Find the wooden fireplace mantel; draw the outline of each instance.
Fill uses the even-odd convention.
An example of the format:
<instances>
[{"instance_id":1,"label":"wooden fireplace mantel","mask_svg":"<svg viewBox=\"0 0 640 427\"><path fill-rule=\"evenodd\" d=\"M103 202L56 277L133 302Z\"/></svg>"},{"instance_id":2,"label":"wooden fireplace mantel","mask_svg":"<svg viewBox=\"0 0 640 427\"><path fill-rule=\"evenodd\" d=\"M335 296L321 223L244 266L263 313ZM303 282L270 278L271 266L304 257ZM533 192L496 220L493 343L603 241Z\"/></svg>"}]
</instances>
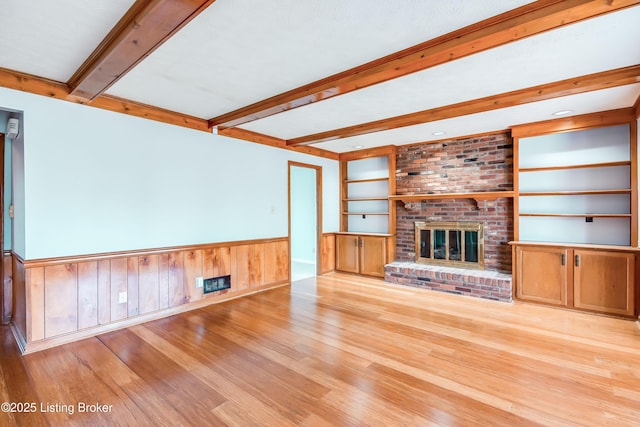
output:
<instances>
[{"instance_id":1,"label":"wooden fireplace mantel","mask_svg":"<svg viewBox=\"0 0 640 427\"><path fill-rule=\"evenodd\" d=\"M406 207L409 203L426 200L445 199L473 199L477 202L491 200L495 200L499 198L513 198L515 193L510 190L508 191L474 192L460 193L446 193L428 194L424 193L420 194L394 195L389 195L389 200L396 201L402 201Z\"/></svg>"}]
</instances>

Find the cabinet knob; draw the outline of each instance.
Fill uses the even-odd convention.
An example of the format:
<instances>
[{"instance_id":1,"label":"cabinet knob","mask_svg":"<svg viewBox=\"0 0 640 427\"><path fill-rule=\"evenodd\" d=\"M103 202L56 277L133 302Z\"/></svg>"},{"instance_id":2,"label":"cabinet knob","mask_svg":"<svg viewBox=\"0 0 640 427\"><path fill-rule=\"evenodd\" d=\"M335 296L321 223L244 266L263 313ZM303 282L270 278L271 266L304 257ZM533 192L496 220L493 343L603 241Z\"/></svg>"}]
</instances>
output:
<instances>
[{"instance_id":1,"label":"cabinet knob","mask_svg":"<svg viewBox=\"0 0 640 427\"><path fill-rule=\"evenodd\" d=\"M561 265L564 266L566 265L566 254L562 254L561 257Z\"/></svg>"},{"instance_id":2,"label":"cabinet knob","mask_svg":"<svg viewBox=\"0 0 640 427\"><path fill-rule=\"evenodd\" d=\"M580 257L579 255L575 255L575 266L578 267L580 266Z\"/></svg>"}]
</instances>

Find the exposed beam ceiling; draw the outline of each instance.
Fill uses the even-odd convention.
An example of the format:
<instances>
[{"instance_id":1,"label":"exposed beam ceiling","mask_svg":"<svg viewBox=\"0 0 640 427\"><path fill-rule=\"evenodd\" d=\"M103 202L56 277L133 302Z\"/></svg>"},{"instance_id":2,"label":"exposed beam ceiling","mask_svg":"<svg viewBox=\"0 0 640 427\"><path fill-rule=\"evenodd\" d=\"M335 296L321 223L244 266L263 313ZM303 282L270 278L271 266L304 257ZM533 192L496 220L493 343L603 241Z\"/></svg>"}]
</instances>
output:
<instances>
[{"instance_id":1,"label":"exposed beam ceiling","mask_svg":"<svg viewBox=\"0 0 640 427\"><path fill-rule=\"evenodd\" d=\"M587 19L639 4L640 0L621 0L617 1L591 0L541 0L488 19L363 65L253 104L229 113L210 119L209 124L213 127L233 127L315 102L327 99L435 66L527 37Z\"/></svg>"},{"instance_id":2,"label":"exposed beam ceiling","mask_svg":"<svg viewBox=\"0 0 640 427\"><path fill-rule=\"evenodd\" d=\"M488 132L547 119L556 111L569 110L575 115L631 108L640 115L640 54L634 42L640 35L640 0L505 0L501 2L474 2L470 0L404 3L400 0L373 5L366 0L300 3L296 0L282 0L268 5L258 0L115 0L91 6L82 0L61 0L54 5L45 1L40 4L11 0L7 12L11 18L0 31L0 86L90 106L298 152L330 158L357 150L430 141L444 134L451 138Z\"/></svg>"},{"instance_id":3,"label":"exposed beam ceiling","mask_svg":"<svg viewBox=\"0 0 640 427\"><path fill-rule=\"evenodd\" d=\"M175 125L207 132L211 131L206 120L172 111L108 95L102 95L94 99L90 105L94 107ZM84 99L70 95L68 86L64 83L0 68L0 86L44 96L84 104Z\"/></svg>"},{"instance_id":4,"label":"exposed beam ceiling","mask_svg":"<svg viewBox=\"0 0 640 427\"><path fill-rule=\"evenodd\" d=\"M287 145L287 141L282 139L239 128L227 128L219 131L219 135L230 137L243 140L262 144L295 151L301 153L315 155L321 157L337 160L339 159L339 154L317 148L310 146L291 146Z\"/></svg>"},{"instance_id":5,"label":"exposed beam ceiling","mask_svg":"<svg viewBox=\"0 0 640 427\"><path fill-rule=\"evenodd\" d=\"M640 82L640 65L636 65L614 70L607 71L509 92L408 114L376 121L295 138L287 141L287 145L293 146L313 144L343 138L419 124L503 108L565 96L631 84Z\"/></svg>"},{"instance_id":6,"label":"exposed beam ceiling","mask_svg":"<svg viewBox=\"0 0 640 427\"><path fill-rule=\"evenodd\" d=\"M70 79L67 84L72 95L88 100L92 100L105 91L119 79L216 0L137 0L96 49L78 69Z\"/></svg>"}]
</instances>

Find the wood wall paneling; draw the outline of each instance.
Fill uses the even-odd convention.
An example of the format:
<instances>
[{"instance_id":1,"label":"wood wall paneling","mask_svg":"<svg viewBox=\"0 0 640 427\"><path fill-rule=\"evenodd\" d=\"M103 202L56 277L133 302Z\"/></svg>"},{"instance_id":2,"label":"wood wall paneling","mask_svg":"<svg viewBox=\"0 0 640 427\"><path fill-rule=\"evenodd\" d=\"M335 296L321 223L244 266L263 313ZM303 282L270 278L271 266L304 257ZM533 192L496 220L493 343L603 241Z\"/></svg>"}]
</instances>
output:
<instances>
[{"instance_id":1,"label":"wood wall paneling","mask_svg":"<svg viewBox=\"0 0 640 427\"><path fill-rule=\"evenodd\" d=\"M29 302L29 306L26 310L26 333L25 338L29 341L35 341L45 338L45 285L44 267L25 270L25 300Z\"/></svg>"},{"instance_id":2,"label":"wood wall paneling","mask_svg":"<svg viewBox=\"0 0 640 427\"><path fill-rule=\"evenodd\" d=\"M290 258L289 247L289 241L278 241L277 244L277 262L278 266L277 273L277 281L290 281L290 271L289 267L290 263L289 258Z\"/></svg>"},{"instance_id":3,"label":"wood wall paneling","mask_svg":"<svg viewBox=\"0 0 640 427\"><path fill-rule=\"evenodd\" d=\"M264 284L275 283L278 279L278 270L279 266L278 261L278 253L277 242L271 242L263 244L263 260L264 262L263 279Z\"/></svg>"},{"instance_id":4,"label":"wood wall paneling","mask_svg":"<svg viewBox=\"0 0 640 427\"><path fill-rule=\"evenodd\" d=\"M159 254L158 257L158 309L165 309L169 307L169 254Z\"/></svg>"},{"instance_id":5,"label":"wood wall paneling","mask_svg":"<svg viewBox=\"0 0 640 427\"><path fill-rule=\"evenodd\" d=\"M98 279L98 262L92 260L91 262L81 263L77 264L78 288L78 329L82 329L98 325L98 300L99 296Z\"/></svg>"},{"instance_id":6,"label":"wood wall paneling","mask_svg":"<svg viewBox=\"0 0 640 427\"><path fill-rule=\"evenodd\" d=\"M13 275L12 271L13 267L13 257L9 254L5 254L3 258L3 297L1 302L2 306L1 313L2 311L2 317L0 321L3 324L8 324L13 316Z\"/></svg>"},{"instance_id":7,"label":"wood wall paneling","mask_svg":"<svg viewBox=\"0 0 640 427\"><path fill-rule=\"evenodd\" d=\"M202 288L196 288L196 277L210 278L230 274L232 278L232 289L216 293L215 301L264 289L269 285L285 283L289 280L289 243L287 238L280 238L228 246L213 245L207 248L166 252L154 252L144 255L114 256L109 258L97 256L61 263L65 258L33 261L30 265L17 258L13 266L16 301L14 328L24 341L20 346L24 351L29 352L72 340L77 336L85 337L111 329L123 324L131 324L137 318L148 318L150 314L162 318L164 313L203 299ZM126 297L126 302L120 302L121 294ZM28 345L37 341L36 346Z\"/></svg>"},{"instance_id":8,"label":"wood wall paneling","mask_svg":"<svg viewBox=\"0 0 640 427\"><path fill-rule=\"evenodd\" d=\"M160 282L159 278L160 270L159 255L151 255L147 256L139 257L138 268L138 297L139 313L143 314L155 311L160 308Z\"/></svg>"},{"instance_id":9,"label":"wood wall paneling","mask_svg":"<svg viewBox=\"0 0 640 427\"><path fill-rule=\"evenodd\" d=\"M185 286L185 302L197 301L203 298L203 288L196 288L196 277L203 277L203 250L195 250L193 251L188 251L184 254Z\"/></svg>"},{"instance_id":10,"label":"wood wall paneling","mask_svg":"<svg viewBox=\"0 0 640 427\"><path fill-rule=\"evenodd\" d=\"M26 282L26 277L24 265L18 258L17 256L12 256L13 287L12 291L13 297L13 323L15 327L25 340L27 337L27 300L28 302L27 295L29 286Z\"/></svg>"},{"instance_id":11,"label":"wood wall paneling","mask_svg":"<svg viewBox=\"0 0 640 427\"><path fill-rule=\"evenodd\" d=\"M248 289L250 286L250 282L251 278L249 273L250 265L249 261L250 257L250 245L242 245L240 246L234 246L231 251L231 261L234 268L234 274L232 274L231 282L232 291L242 291Z\"/></svg>"},{"instance_id":12,"label":"wood wall paneling","mask_svg":"<svg viewBox=\"0 0 640 427\"><path fill-rule=\"evenodd\" d=\"M231 249L228 247L220 247L218 248L214 248L214 268L213 273L215 277L226 275L230 275L232 271L231 266Z\"/></svg>"},{"instance_id":13,"label":"wood wall paneling","mask_svg":"<svg viewBox=\"0 0 640 427\"><path fill-rule=\"evenodd\" d=\"M119 295L123 292L128 294L127 265L127 258L119 258L111 260L111 270L110 274L111 278L111 322L124 319L128 316L127 302L119 303Z\"/></svg>"},{"instance_id":14,"label":"wood wall paneling","mask_svg":"<svg viewBox=\"0 0 640 427\"><path fill-rule=\"evenodd\" d=\"M249 268L250 280L250 287L255 288L264 285L264 244L253 244L250 248Z\"/></svg>"},{"instance_id":15,"label":"wood wall paneling","mask_svg":"<svg viewBox=\"0 0 640 427\"><path fill-rule=\"evenodd\" d=\"M138 271L138 257L129 257L127 260L127 311L128 317L139 315L139 294Z\"/></svg>"},{"instance_id":16,"label":"wood wall paneling","mask_svg":"<svg viewBox=\"0 0 640 427\"><path fill-rule=\"evenodd\" d=\"M335 234L331 233L329 234L323 234L320 249L321 253L320 262L320 269L319 273L324 274L330 272L335 271Z\"/></svg>"},{"instance_id":17,"label":"wood wall paneling","mask_svg":"<svg viewBox=\"0 0 640 427\"><path fill-rule=\"evenodd\" d=\"M111 280L111 260L102 260L97 261L98 271L98 323L102 325L111 322L112 293L111 290L112 285Z\"/></svg>"},{"instance_id":18,"label":"wood wall paneling","mask_svg":"<svg viewBox=\"0 0 640 427\"><path fill-rule=\"evenodd\" d=\"M231 269L230 265L231 261L230 251L230 247L218 247L214 248L206 249L203 252L203 275L204 279L207 279L231 274ZM209 295L219 295L231 292L228 290L217 291Z\"/></svg>"},{"instance_id":19,"label":"wood wall paneling","mask_svg":"<svg viewBox=\"0 0 640 427\"><path fill-rule=\"evenodd\" d=\"M172 307L180 305L186 302L185 296L184 261L184 252L180 251L181 252L169 253L168 255L169 269L169 307Z\"/></svg>"},{"instance_id":20,"label":"wood wall paneling","mask_svg":"<svg viewBox=\"0 0 640 427\"><path fill-rule=\"evenodd\" d=\"M78 277L76 264L64 264L44 267L44 311L45 337L48 338L78 330Z\"/></svg>"}]
</instances>

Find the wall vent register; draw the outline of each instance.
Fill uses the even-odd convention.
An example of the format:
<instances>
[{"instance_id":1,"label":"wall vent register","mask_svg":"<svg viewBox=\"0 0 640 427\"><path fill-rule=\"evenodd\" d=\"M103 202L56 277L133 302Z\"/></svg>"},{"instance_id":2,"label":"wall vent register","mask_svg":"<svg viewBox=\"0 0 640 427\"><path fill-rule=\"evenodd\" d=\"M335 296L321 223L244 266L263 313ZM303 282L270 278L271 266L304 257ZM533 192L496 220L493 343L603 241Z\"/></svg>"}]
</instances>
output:
<instances>
[{"instance_id":1,"label":"wall vent register","mask_svg":"<svg viewBox=\"0 0 640 427\"><path fill-rule=\"evenodd\" d=\"M231 288L230 275L222 276L212 278L204 279L203 288L203 293L206 294Z\"/></svg>"}]
</instances>

